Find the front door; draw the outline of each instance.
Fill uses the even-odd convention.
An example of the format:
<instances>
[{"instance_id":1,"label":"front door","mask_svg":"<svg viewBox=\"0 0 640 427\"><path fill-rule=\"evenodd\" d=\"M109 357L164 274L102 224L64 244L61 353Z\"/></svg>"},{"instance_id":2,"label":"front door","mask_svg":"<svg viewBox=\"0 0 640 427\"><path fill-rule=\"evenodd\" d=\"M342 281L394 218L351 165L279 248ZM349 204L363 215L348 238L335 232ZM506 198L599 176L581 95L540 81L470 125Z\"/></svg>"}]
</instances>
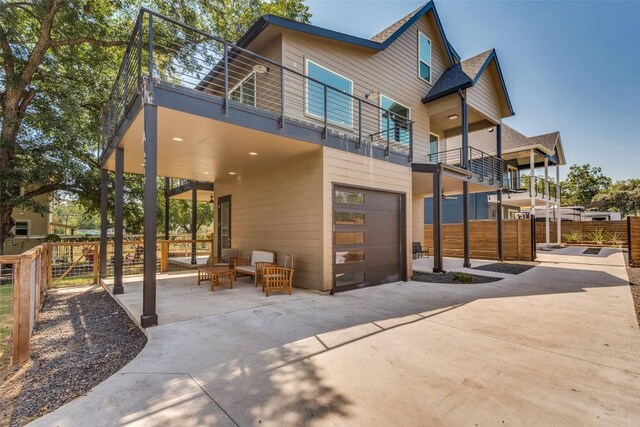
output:
<instances>
[{"instance_id":1,"label":"front door","mask_svg":"<svg viewBox=\"0 0 640 427\"><path fill-rule=\"evenodd\" d=\"M218 198L218 254L220 254L222 249L231 248L231 195Z\"/></svg>"}]
</instances>

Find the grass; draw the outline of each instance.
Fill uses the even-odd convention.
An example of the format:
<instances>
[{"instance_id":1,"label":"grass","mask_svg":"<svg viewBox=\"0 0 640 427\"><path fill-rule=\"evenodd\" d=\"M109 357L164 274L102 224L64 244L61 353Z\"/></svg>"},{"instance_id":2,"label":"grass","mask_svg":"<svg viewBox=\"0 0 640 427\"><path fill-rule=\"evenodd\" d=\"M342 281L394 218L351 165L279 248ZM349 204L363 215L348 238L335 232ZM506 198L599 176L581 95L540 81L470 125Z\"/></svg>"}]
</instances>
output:
<instances>
[{"instance_id":1,"label":"grass","mask_svg":"<svg viewBox=\"0 0 640 427\"><path fill-rule=\"evenodd\" d=\"M458 282L461 283L469 284L474 282L474 277L472 274L461 272L453 272L453 279Z\"/></svg>"},{"instance_id":2,"label":"grass","mask_svg":"<svg viewBox=\"0 0 640 427\"><path fill-rule=\"evenodd\" d=\"M12 317L11 313L12 309L12 284L4 284L0 286L0 371L7 365L9 355L11 352L11 343L10 339L12 327Z\"/></svg>"}]
</instances>

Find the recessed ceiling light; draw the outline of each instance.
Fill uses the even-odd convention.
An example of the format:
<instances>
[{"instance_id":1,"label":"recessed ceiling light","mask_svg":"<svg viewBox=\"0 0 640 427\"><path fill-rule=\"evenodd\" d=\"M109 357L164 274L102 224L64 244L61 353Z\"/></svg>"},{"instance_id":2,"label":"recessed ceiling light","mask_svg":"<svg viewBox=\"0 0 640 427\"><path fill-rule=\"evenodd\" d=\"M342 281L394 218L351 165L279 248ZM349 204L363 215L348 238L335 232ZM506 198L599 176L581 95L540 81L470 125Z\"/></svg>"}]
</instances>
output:
<instances>
[{"instance_id":1,"label":"recessed ceiling light","mask_svg":"<svg viewBox=\"0 0 640 427\"><path fill-rule=\"evenodd\" d=\"M173 137L172 140L178 142L182 142L183 140L183 138L179 137Z\"/></svg>"},{"instance_id":2,"label":"recessed ceiling light","mask_svg":"<svg viewBox=\"0 0 640 427\"><path fill-rule=\"evenodd\" d=\"M232 171L231 172L230 170L229 175L236 175L236 172Z\"/></svg>"},{"instance_id":3,"label":"recessed ceiling light","mask_svg":"<svg viewBox=\"0 0 640 427\"><path fill-rule=\"evenodd\" d=\"M145 163L142 163L139 165L144 166L145 166Z\"/></svg>"},{"instance_id":4,"label":"recessed ceiling light","mask_svg":"<svg viewBox=\"0 0 640 427\"><path fill-rule=\"evenodd\" d=\"M208 175L209 173L210 172L204 171L203 174Z\"/></svg>"},{"instance_id":5,"label":"recessed ceiling light","mask_svg":"<svg viewBox=\"0 0 640 427\"><path fill-rule=\"evenodd\" d=\"M450 120L454 120L459 118L460 117L456 114L451 114L453 115L449 115L448 118Z\"/></svg>"},{"instance_id":6,"label":"recessed ceiling light","mask_svg":"<svg viewBox=\"0 0 640 427\"><path fill-rule=\"evenodd\" d=\"M256 156L259 154L256 152L249 152L248 154L252 156Z\"/></svg>"}]
</instances>

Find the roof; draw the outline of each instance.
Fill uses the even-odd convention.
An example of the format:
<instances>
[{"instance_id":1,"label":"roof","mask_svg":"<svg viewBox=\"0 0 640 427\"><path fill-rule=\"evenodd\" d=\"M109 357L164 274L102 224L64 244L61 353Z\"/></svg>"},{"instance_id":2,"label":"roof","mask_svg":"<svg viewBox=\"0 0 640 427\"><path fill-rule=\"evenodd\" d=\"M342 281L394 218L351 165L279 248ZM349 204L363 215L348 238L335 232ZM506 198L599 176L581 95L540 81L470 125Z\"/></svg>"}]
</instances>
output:
<instances>
[{"instance_id":1,"label":"roof","mask_svg":"<svg viewBox=\"0 0 640 427\"><path fill-rule=\"evenodd\" d=\"M265 15L259 18L245 34L240 38L236 44L241 47L245 48L263 31L270 25L274 25L284 28L334 40L378 51L384 50L418 20L428 12L432 10L439 31L444 43L451 65L459 60L459 56L451 46L446 37L433 1L430 1L391 25L371 39L363 38L292 20L274 15Z\"/></svg>"},{"instance_id":2,"label":"roof","mask_svg":"<svg viewBox=\"0 0 640 427\"><path fill-rule=\"evenodd\" d=\"M466 89L474 86L493 60L495 63L499 78L510 113L513 115L514 113L500 66L495 49L492 49L462 61L448 68L423 98L422 102L427 103L451 94L455 93L459 90Z\"/></svg>"},{"instance_id":3,"label":"roof","mask_svg":"<svg viewBox=\"0 0 640 427\"><path fill-rule=\"evenodd\" d=\"M555 150L559 137L560 133L556 131L551 133L536 136L529 138L529 139L533 145L540 145L545 147L551 150Z\"/></svg>"}]
</instances>

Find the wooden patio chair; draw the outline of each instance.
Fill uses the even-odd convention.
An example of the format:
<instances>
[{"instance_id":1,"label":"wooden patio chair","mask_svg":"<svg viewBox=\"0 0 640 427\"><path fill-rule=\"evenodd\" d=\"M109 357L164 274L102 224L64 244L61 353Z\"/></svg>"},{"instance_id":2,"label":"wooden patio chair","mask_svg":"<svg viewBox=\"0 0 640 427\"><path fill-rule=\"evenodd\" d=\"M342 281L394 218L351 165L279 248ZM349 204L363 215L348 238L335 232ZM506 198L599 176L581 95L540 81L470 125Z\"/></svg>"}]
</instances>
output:
<instances>
[{"instance_id":1,"label":"wooden patio chair","mask_svg":"<svg viewBox=\"0 0 640 427\"><path fill-rule=\"evenodd\" d=\"M250 276L253 278L254 284L257 288L258 283L262 283L262 276L264 267L275 263L276 257L273 252L263 251L252 251L251 258L236 258L234 261L234 270L235 278L246 276Z\"/></svg>"},{"instance_id":2,"label":"wooden patio chair","mask_svg":"<svg viewBox=\"0 0 640 427\"><path fill-rule=\"evenodd\" d=\"M294 257L291 255L286 255L284 266L273 264L264 266L263 274L262 278L263 290L268 298L269 293L281 291L286 292L290 295L292 294L292 288Z\"/></svg>"},{"instance_id":3,"label":"wooden patio chair","mask_svg":"<svg viewBox=\"0 0 640 427\"><path fill-rule=\"evenodd\" d=\"M238 257L238 249L234 248L226 248L221 250L221 254L217 257L213 256L209 256L206 265L209 266L225 266L232 267L234 266L234 262Z\"/></svg>"}]
</instances>

